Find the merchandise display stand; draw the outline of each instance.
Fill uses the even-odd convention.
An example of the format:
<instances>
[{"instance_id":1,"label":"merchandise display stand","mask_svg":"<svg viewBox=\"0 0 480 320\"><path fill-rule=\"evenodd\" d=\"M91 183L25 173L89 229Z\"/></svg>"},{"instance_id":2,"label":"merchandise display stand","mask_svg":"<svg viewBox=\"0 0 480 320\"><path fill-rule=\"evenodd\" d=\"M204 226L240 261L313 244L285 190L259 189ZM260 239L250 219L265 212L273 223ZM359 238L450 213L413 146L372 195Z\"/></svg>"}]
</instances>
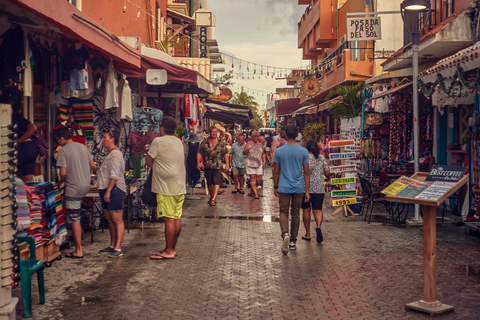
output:
<instances>
[{"instance_id":1,"label":"merchandise display stand","mask_svg":"<svg viewBox=\"0 0 480 320\"><path fill-rule=\"evenodd\" d=\"M349 146L355 144L355 140L337 140L333 141L329 141L329 147L340 147L340 153L334 153L329 155L330 160L341 160L341 167L345 167L345 159L355 158L355 152L350 152L344 153L344 146ZM348 205L349 204L356 204L356 198L346 198L343 195L340 199L335 199L335 192L333 189L331 193L332 199L332 205L335 206L341 205L331 214L334 216L339 212L343 210L344 216L348 218L348 211L353 216L355 215ZM333 185L343 184L342 180L345 179L345 173L346 171L335 171L337 172L341 172L341 179L331 179L332 186ZM356 179L351 177L354 181L348 183L355 183ZM342 190L346 187L342 186ZM340 183L335 183L337 181Z\"/></svg>"},{"instance_id":2,"label":"merchandise display stand","mask_svg":"<svg viewBox=\"0 0 480 320\"><path fill-rule=\"evenodd\" d=\"M434 315L446 313L454 310L454 306L444 304L437 300L436 291L436 281L437 275L436 271L437 265L436 236L436 211L438 207L469 180L468 174L463 176L460 180L453 184L451 188L435 200L431 200L403 197L387 195L387 201L400 202L414 204L418 204L423 206L423 262L424 284L424 299L406 304L406 309L419 311ZM419 181L426 181L428 173L419 172L410 177Z\"/></svg>"}]
</instances>

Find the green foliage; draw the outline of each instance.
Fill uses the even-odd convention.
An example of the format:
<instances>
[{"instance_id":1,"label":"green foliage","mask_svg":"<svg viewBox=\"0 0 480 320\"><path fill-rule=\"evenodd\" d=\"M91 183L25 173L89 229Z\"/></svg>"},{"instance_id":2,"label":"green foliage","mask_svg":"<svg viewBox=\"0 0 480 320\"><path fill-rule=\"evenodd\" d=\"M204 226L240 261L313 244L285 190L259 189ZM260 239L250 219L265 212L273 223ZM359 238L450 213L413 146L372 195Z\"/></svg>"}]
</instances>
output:
<instances>
[{"instance_id":1,"label":"green foliage","mask_svg":"<svg viewBox=\"0 0 480 320\"><path fill-rule=\"evenodd\" d=\"M221 76L217 76L214 81L215 81L215 83L220 85L223 87L227 87L231 85L229 82L233 77L233 70L230 71Z\"/></svg>"},{"instance_id":2,"label":"green foliage","mask_svg":"<svg viewBox=\"0 0 480 320\"><path fill-rule=\"evenodd\" d=\"M302 132L303 137L304 141L312 140L320 141L323 137L325 130L326 123L325 125L325 123L319 124L321 123L308 123L304 128Z\"/></svg>"},{"instance_id":3,"label":"green foliage","mask_svg":"<svg viewBox=\"0 0 480 320\"><path fill-rule=\"evenodd\" d=\"M262 118L259 113L258 109L259 105L256 101L255 97L249 95L244 91L242 86L241 93L235 92L230 102L230 103L249 107L253 114L255 118L250 121L250 126L256 129L264 127L264 122Z\"/></svg>"},{"instance_id":4,"label":"green foliage","mask_svg":"<svg viewBox=\"0 0 480 320\"><path fill-rule=\"evenodd\" d=\"M186 49L188 42L188 40L184 39L184 38L177 35L177 39L175 39L174 32L173 30L170 30L165 33L165 40L160 42L164 48L166 52L173 55L175 51L175 47L177 49L179 53L183 54L185 49Z\"/></svg>"},{"instance_id":5,"label":"green foliage","mask_svg":"<svg viewBox=\"0 0 480 320\"><path fill-rule=\"evenodd\" d=\"M334 118L339 119L349 119L357 117L361 115L362 109L363 98L362 94L363 88L363 83L359 81L356 85L346 86L341 86L334 91L330 92L325 99L329 100L333 97L337 96L341 98L339 102L331 103L330 111Z\"/></svg>"}]
</instances>

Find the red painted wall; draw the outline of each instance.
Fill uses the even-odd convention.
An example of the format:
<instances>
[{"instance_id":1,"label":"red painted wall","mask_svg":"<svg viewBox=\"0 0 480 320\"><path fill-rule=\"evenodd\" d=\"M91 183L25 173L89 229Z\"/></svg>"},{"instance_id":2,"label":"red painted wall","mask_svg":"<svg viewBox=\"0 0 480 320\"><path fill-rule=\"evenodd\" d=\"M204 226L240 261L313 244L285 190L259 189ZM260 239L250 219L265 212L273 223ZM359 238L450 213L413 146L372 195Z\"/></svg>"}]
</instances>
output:
<instances>
[{"instance_id":1,"label":"red painted wall","mask_svg":"<svg viewBox=\"0 0 480 320\"><path fill-rule=\"evenodd\" d=\"M82 11L94 20L102 28L102 19L103 17L104 28L117 36L136 37L140 37L142 43L148 44L151 47L155 47L155 43L157 32L156 9L158 4L164 16L166 16L167 0L132 0L128 1L114 0L103 1L93 0L82 0ZM126 8L124 13L124 4Z\"/></svg>"}]
</instances>

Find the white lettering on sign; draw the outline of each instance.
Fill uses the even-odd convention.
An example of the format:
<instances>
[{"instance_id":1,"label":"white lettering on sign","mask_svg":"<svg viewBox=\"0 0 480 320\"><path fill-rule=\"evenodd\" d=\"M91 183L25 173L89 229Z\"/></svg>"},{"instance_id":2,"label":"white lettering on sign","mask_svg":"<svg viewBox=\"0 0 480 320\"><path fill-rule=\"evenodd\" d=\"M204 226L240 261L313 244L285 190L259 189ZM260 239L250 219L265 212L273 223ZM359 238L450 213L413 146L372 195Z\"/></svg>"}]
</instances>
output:
<instances>
[{"instance_id":1,"label":"white lettering on sign","mask_svg":"<svg viewBox=\"0 0 480 320\"><path fill-rule=\"evenodd\" d=\"M381 17L366 17L364 18L347 18L347 40L350 41L375 40L381 40Z\"/></svg>"}]
</instances>

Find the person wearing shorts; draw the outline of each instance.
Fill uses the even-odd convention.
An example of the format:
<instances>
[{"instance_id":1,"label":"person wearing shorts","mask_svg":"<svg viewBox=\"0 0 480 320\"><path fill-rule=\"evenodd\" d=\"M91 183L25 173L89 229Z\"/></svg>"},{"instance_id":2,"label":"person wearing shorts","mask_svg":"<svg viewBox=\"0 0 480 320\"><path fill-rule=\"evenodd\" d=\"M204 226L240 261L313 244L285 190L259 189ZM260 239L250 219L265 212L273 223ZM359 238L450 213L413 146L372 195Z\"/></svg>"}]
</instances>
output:
<instances>
[{"instance_id":1,"label":"person wearing shorts","mask_svg":"<svg viewBox=\"0 0 480 320\"><path fill-rule=\"evenodd\" d=\"M243 152L246 146L245 141L245 134L241 133L237 137L238 141L233 144L229 152L230 154L230 167L232 167L234 181L235 185L235 189L232 191L232 195L238 193L243 194L245 193L243 189L246 171L246 166L245 162L246 160L246 156Z\"/></svg>"},{"instance_id":2,"label":"person wearing shorts","mask_svg":"<svg viewBox=\"0 0 480 320\"><path fill-rule=\"evenodd\" d=\"M54 130L54 135L58 144L62 148L58 151L57 162L57 168L59 168L59 183L60 187L65 181L64 203L66 210L65 223L71 224L73 240L75 244L76 250L67 254L66 258L83 258L83 253L81 243L81 236L82 232L80 223L81 217L81 200L88 192L90 188L90 171L94 166L93 158L86 146L72 140L69 129L63 126L61 126Z\"/></svg>"},{"instance_id":3,"label":"person wearing shorts","mask_svg":"<svg viewBox=\"0 0 480 320\"><path fill-rule=\"evenodd\" d=\"M108 154L101 164L97 174L97 185L103 210L109 225L110 237L110 246L99 251L99 253L109 253L109 257L114 258L122 257L123 253L121 246L125 229L123 219L123 206L126 195L126 185L124 176L125 168L125 163L122 153L117 146L119 142L120 132L114 128L103 134L102 141L103 146L107 149Z\"/></svg>"},{"instance_id":4,"label":"person wearing shorts","mask_svg":"<svg viewBox=\"0 0 480 320\"><path fill-rule=\"evenodd\" d=\"M313 208L313 212L316 222L316 241L320 244L323 240L323 235L321 229L323 218L323 213L322 209L325 191L324 182L330 178L330 169L324 157L320 153L320 149L317 142L314 140L309 140L306 146L309 153L310 184L310 200L308 201L303 200L302 204L303 214L303 221L306 232L305 236L302 237L303 240L310 241L311 239L310 233L311 211Z\"/></svg>"},{"instance_id":5,"label":"person wearing shorts","mask_svg":"<svg viewBox=\"0 0 480 320\"><path fill-rule=\"evenodd\" d=\"M165 117L162 122L160 129L161 137L155 138L152 142L146 158L146 164L153 170L152 179L152 192L156 193L157 205L157 216L164 217L165 223L165 248L153 253L149 259L156 260L174 259L176 255L176 246L181 230L181 221L182 211L186 189L185 181L186 177L184 149L181 140L175 136L176 128L176 120L170 117Z\"/></svg>"},{"instance_id":6,"label":"person wearing shorts","mask_svg":"<svg viewBox=\"0 0 480 320\"><path fill-rule=\"evenodd\" d=\"M262 141L260 140L260 136L258 131L252 131L252 140L248 142L243 152L247 156L246 161L246 174L250 176L251 195L256 199L260 199L257 190L257 186L261 185L262 181L263 171L265 167L266 163L266 159Z\"/></svg>"},{"instance_id":7,"label":"person wearing shorts","mask_svg":"<svg viewBox=\"0 0 480 320\"><path fill-rule=\"evenodd\" d=\"M17 142L18 147L17 156L17 167L19 175L24 182L32 182L36 166L37 150L31 138L37 129L35 125L26 119L15 110L12 109L12 124L16 125L14 130L18 137Z\"/></svg>"},{"instance_id":8,"label":"person wearing shorts","mask_svg":"<svg viewBox=\"0 0 480 320\"><path fill-rule=\"evenodd\" d=\"M204 170L204 174L207 181L207 185L210 196L211 197L208 202L211 206L216 206L216 198L219 193L221 172L223 167L223 161L225 161L226 167L226 172L230 171L229 164L229 160L228 151L224 142L218 138L218 131L217 127L213 126L209 128L209 137L201 142L197 152L197 169Z\"/></svg>"}]
</instances>

